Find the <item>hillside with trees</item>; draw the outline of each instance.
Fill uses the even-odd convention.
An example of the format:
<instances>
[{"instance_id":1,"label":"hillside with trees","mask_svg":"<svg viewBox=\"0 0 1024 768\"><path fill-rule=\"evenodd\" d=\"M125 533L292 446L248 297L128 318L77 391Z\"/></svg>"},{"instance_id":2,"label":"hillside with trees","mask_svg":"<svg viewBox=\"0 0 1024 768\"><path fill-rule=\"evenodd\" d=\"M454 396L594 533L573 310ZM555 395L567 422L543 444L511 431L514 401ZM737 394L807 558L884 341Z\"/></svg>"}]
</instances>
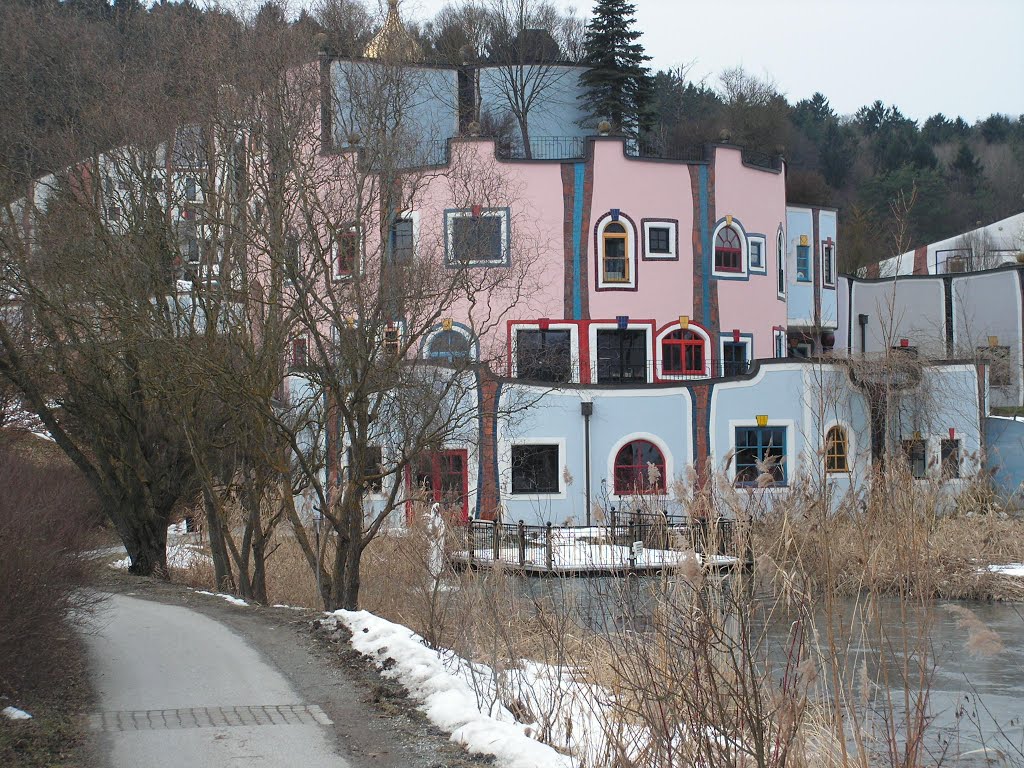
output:
<instances>
[{"instance_id":1,"label":"hillside with trees","mask_svg":"<svg viewBox=\"0 0 1024 768\"><path fill-rule=\"evenodd\" d=\"M322 0L290 20L282 6L267 2L248 20L223 8L201 9L196 3L161 0L148 8L138 0L12 0L0 9L0 88L8 99L0 124L0 193L6 200L21 193L26 180L127 141L150 138L181 122L227 84L243 83L259 68L246 66L260 56L253 37L241 34L247 24L293 35L296 61L314 61L321 49L340 56L359 55L382 21L358 0ZM906 222L905 247L934 241L1020 211L1024 205L1024 119L996 113L971 125L960 117L938 113L921 122L907 118L896 105L874 101L850 115L836 114L826 93L791 102L773 81L733 68L712 79L694 81L687 66L658 70L627 97L640 110L641 142L659 155L687 157L702 143L727 140L763 154L783 153L787 159L789 200L841 208L841 268L848 270L890 255L897 249L890 234L893 202L916 196ZM586 21L543 0L486 0L448 5L432 18L404 20L428 63L586 62ZM629 59L638 71L644 71L642 40L628 40ZM522 126L484 124L485 132L519 131Z\"/></svg>"}]
</instances>

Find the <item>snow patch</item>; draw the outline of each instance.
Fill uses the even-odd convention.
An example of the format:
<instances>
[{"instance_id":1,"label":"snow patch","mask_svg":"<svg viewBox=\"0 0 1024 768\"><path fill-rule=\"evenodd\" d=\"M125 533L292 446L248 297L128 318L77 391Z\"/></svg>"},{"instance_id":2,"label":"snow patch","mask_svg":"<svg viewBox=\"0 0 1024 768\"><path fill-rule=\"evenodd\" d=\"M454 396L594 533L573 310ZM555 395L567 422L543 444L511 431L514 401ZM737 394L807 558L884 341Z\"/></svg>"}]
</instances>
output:
<instances>
[{"instance_id":1,"label":"snow patch","mask_svg":"<svg viewBox=\"0 0 1024 768\"><path fill-rule=\"evenodd\" d=\"M419 636L406 627L389 622L365 611L352 612L341 610L329 615L324 624L344 623L352 633L351 646L374 660L383 675L398 680L434 724L451 734L451 738L472 753L493 755L504 768L568 768L575 763L572 758L530 737L537 729L535 725L518 722L508 709L491 697L479 697L465 677L477 671L450 652L444 653L427 648ZM448 671L452 664L457 664L457 672Z\"/></svg>"},{"instance_id":2,"label":"snow patch","mask_svg":"<svg viewBox=\"0 0 1024 768\"><path fill-rule=\"evenodd\" d=\"M989 572L1012 577L1019 577L1024 578L1024 563L1011 563L1007 564L992 564L986 567Z\"/></svg>"},{"instance_id":3,"label":"snow patch","mask_svg":"<svg viewBox=\"0 0 1024 768\"><path fill-rule=\"evenodd\" d=\"M6 706L1 712L7 718L11 720L25 720L32 719L32 715L20 709L10 706Z\"/></svg>"},{"instance_id":4,"label":"snow patch","mask_svg":"<svg viewBox=\"0 0 1024 768\"><path fill-rule=\"evenodd\" d=\"M248 603L246 601L232 595L221 593L215 593L203 590L196 590L194 593L207 596L214 596L219 597L234 605L244 607L248 607Z\"/></svg>"}]
</instances>

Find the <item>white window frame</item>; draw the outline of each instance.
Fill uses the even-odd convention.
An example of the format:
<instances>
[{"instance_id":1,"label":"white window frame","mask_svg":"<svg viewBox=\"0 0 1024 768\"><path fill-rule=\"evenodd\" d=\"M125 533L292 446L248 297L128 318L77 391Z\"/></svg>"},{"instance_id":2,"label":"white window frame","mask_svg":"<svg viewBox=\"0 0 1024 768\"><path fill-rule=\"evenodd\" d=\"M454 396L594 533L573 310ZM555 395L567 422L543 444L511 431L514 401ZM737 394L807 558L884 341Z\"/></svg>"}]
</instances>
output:
<instances>
[{"instance_id":1,"label":"white window frame","mask_svg":"<svg viewBox=\"0 0 1024 768\"><path fill-rule=\"evenodd\" d=\"M725 279L743 280L749 277L749 266L748 262L749 252L746 232L738 220L734 217L730 223L726 218L718 223L712 233L711 240L711 256L712 276ZM725 228L732 228L737 233L740 246L740 270L735 272L731 271L719 270L716 266L716 246L718 234Z\"/></svg>"},{"instance_id":2,"label":"white window frame","mask_svg":"<svg viewBox=\"0 0 1024 768\"><path fill-rule=\"evenodd\" d=\"M565 475L567 443L565 437L534 437L517 437L506 442L503 447L503 458L502 465L505 470L502 474L502 491L508 498L520 501L559 499L565 499L567 495L567 487ZM512 493L512 449L517 446L526 446L528 445L554 445L558 447L558 491L539 493Z\"/></svg>"},{"instance_id":3,"label":"white window frame","mask_svg":"<svg viewBox=\"0 0 1024 768\"><path fill-rule=\"evenodd\" d=\"M445 265L452 268L469 266L488 267L510 267L510 208L481 208L479 218L498 218L501 223L501 251L500 258L496 260L489 259L483 260L458 261L454 259L454 220L461 218L474 219L472 209L446 209L444 214L445 248ZM417 241L414 224L414 242Z\"/></svg>"},{"instance_id":4,"label":"white window frame","mask_svg":"<svg viewBox=\"0 0 1024 768\"><path fill-rule=\"evenodd\" d=\"M751 235L747 237L748 260L755 244L759 245L761 257L761 265L757 268L750 260L749 263L749 272L753 274L767 274L767 255L766 238L762 235Z\"/></svg>"},{"instance_id":5,"label":"white window frame","mask_svg":"<svg viewBox=\"0 0 1024 768\"><path fill-rule=\"evenodd\" d=\"M644 246L644 260L674 260L678 258L678 251L677 247L678 239L678 231L677 222L673 221L644 220L642 224L643 228ZM654 228L665 229L669 229L669 253L653 252L650 249L650 230Z\"/></svg>"},{"instance_id":6,"label":"white window frame","mask_svg":"<svg viewBox=\"0 0 1024 768\"><path fill-rule=\"evenodd\" d=\"M553 322L542 328L540 322L515 322L510 325L509 331L510 335L509 346L510 351L509 370L510 378L518 378L517 352L518 342L518 330L531 330L535 331L546 330L552 331L565 330L570 331L570 379L568 383L580 383L579 334L578 324ZM550 388L558 385L548 384Z\"/></svg>"},{"instance_id":7,"label":"white window frame","mask_svg":"<svg viewBox=\"0 0 1024 768\"><path fill-rule=\"evenodd\" d=\"M645 332L647 342L646 347L647 356L645 368L645 383L652 383L655 359L653 341L655 335L654 330L649 323L628 322L625 328L620 328L617 322L597 322L589 324L588 333L590 356L590 381L594 384L598 383L597 331L602 330L641 330Z\"/></svg>"},{"instance_id":8,"label":"white window frame","mask_svg":"<svg viewBox=\"0 0 1024 768\"><path fill-rule=\"evenodd\" d=\"M397 264L394 260L394 254L390 251L391 247L391 239L390 235L393 224L399 220L411 220L413 227L413 250L412 261L416 261L419 256L420 234L420 215L419 211L412 209L406 209L396 213L394 217L389 224L387 234L388 241L385 245L385 252L387 255L389 264Z\"/></svg>"},{"instance_id":9,"label":"white window frame","mask_svg":"<svg viewBox=\"0 0 1024 768\"><path fill-rule=\"evenodd\" d=\"M826 250L829 246L823 239L819 245L819 267L821 276L822 287L832 289L836 288L837 278L836 270L837 264L836 246L834 240L831 246L831 253L829 257L831 264L831 273L832 279L830 283L825 281L826 272L825 268Z\"/></svg>"},{"instance_id":10,"label":"white window frame","mask_svg":"<svg viewBox=\"0 0 1024 768\"><path fill-rule=\"evenodd\" d=\"M773 331L773 350L776 359L780 359L788 357L788 337L785 329L775 328Z\"/></svg>"},{"instance_id":11,"label":"white window frame","mask_svg":"<svg viewBox=\"0 0 1024 768\"><path fill-rule=\"evenodd\" d=\"M674 464L674 458L664 439L649 432L634 432L625 435L613 444L607 458L607 465L606 486L609 498L616 501L634 498L634 494L616 494L615 489L614 473L615 467L615 460L619 451L626 445L634 441L643 440L651 443L661 451L665 464L665 475L663 479L665 487L665 496L670 497L672 493L673 481L675 469Z\"/></svg>"},{"instance_id":12,"label":"white window frame","mask_svg":"<svg viewBox=\"0 0 1024 768\"><path fill-rule=\"evenodd\" d=\"M599 219L596 232L597 236L596 254L597 258L597 290L635 290L637 286L637 255L638 247L637 238L638 234L632 222L626 217L620 214L617 220L612 218L611 213L606 213ZM607 226L614 223L622 225L626 232L627 245L626 250L626 264L629 278L625 281L607 281L603 278L605 273L604 266L605 251L604 244L604 233Z\"/></svg>"},{"instance_id":13,"label":"white window frame","mask_svg":"<svg viewBox=\"0 0 1024 768\"><path fill-rule=\"evenodd\" d=\"M655 370L659 379L667 381L680 380L693 380L695 376L688 374L682 374L664 373L663 366L662 342L667 335L678 330L685 330L693 331L704 339L704 376L710 378L712 374L712 341L706 330L691 322L686 329L681 328L678 322L666 327L656 335L654 344L657 353Z\"/></svg>"},{"instance_id":14,"label":"white window frame","mask_svg":"<svg viewBox=\"0 0 1024 768\"><path fill-rule=\"evenodd\" d=\"M786 429L785 468L786 483L781 485L773 485L758 489L754 486L741 486L736 490L746 490L764 492L784 492L790 489L795 479L798 475L797 456L795 450L796 431L795 420L791 419L769 419L763 428L777 427ZM729 455L735 456L736 450L735 432L736 428L753 427L760 427L755 419L737 419L728 421L728 435ZM730 461L726 473L730 484L735 488L736 476L736 461Z\"/></svg>"},{"instance_id":15,"label":"white window frame","mask_svg":"<svg viewBox=\"0 0 1024 768\"><path fill-rule=\"evenodd\" d=\"M725 361L724 358L724 349L726 344L743 344L746 349L745 359L748 369L753 360L752 353L752 336L741 334L737 342L731 334L722 334L719 338L719 351L717 372L719 376L724 376Z\"/></svg>"},{"instance_id":16,"label":"white window frame","mask_svg":"<svg viewBox=\"0 0 1024 768\"><path fill-rule=\"evenodd\" d=\"M331 249L331 272L333 280L351 280L356 272L361 270L363 258L363 236L359 227L353 224L340 231L339 236L332 244ZM352 272L347 273L343 273L338 270L338 254L340 246L340 237L354 232L356 236L356 263L354 263ZM416 228L414 222L414 252L415 254L416 233Z\"/></svg>"},{"instance_id":17,"label":"white window frame","mask_svg":"<svg viewBox=\"0 0 1024 768\"><path fill-rule=\"evenodd\" d=\"M470 361L476 361L479 357L479 351L477 343L471 331L467 328L457 323L453 323L450 331L458 333L468 340ZM421 345L421 351L420 358L427 360L432 360L431 353L431 344L440 334L448 332L441 326L437 326L428 333L424 338Z\"/></svg>"}]
</instances>

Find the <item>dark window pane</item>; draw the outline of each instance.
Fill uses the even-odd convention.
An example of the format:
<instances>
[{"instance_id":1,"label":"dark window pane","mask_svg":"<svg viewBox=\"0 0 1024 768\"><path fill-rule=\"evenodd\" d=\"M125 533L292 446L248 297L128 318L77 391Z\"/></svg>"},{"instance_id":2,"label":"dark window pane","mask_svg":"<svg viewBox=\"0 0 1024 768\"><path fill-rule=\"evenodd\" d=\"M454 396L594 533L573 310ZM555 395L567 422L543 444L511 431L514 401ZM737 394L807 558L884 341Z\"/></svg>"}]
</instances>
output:
<instances>
[{"instance_id":1,"label":"dark window pane","mask_svg":"<svg viewBox=\"0 0 1024 768\"><path fill-rule=\"evenodd\" d=\"M556 493L559 489L559 447L555 445L520 445L512 447L512 493Z\"/></svg>"},{"instance_id":2,"label":"dark window pane","mask_svg":"<svg viewBox=\"0 0 1024 768\"><path fill-rule=\"evenodd\" d=\"M745 343L727 342L723 346L723 376L732 376L744 374L748 371L747 351L747 347Z\"/></svg>"},{"instance_id":3,"label":"dark window pane","mask_svg":"<svg viewBox=\"0 0 1024 768\"><path fill-rule=\"evenodd\" d=\"M502 262L502 221L500 216L489 215L475 218L461 216L452 218L452 252L451 257L453 262Z\"/></svg>"},{"instance_id":4,"label":"dark window pane","mask_svg":"<svg viewBox=\"0 0 1024 768\"><path fill-rule=\"evenodd\" d=\"M647 380L647 333L642 330L608 330L597 330L597 351L598 355L597 368L598 383L642 382Z\"/></svg>"},{"instance_id":5,"label":"dark window pane","mask_svg":"<svg viewBox=\"0 0 1024 768\"><path fill-rule=\"evenodd\" d=\"M943 439L941 442L941 469L943 479L951 479L960 477L960 441L957 439Z\"/></svg>"},{"instance_id":6,"label":"dark window pane","mask_svg":"<svg viewBox=\"0 0 1024 768\"><path fill-rule=\"evenodd\" d=\"M432 338L429 348L428 355L431 359L439 359L451 362L468 359L470 355L470 346L469 339L457 330L441 331Z\"/></svg>"},{"instance_id":7,"label":"dark window pane","mask_svg":"<svg viewBox=\"0 0 1024 768\"><path fill-rule=\"evenodd\" d=\"M392 224L391 233L391 252L392 262L396 264L407 264L412 262L414 251L414 238L413 223L411 219L398 219Z\"/></svg>"},{"instance_id":8,"label":"dark window pane","mask_svg":"<svg viewBox=\"0 0 1024 768\"><path fill-rule=\"evenodd\" d=\"M811 265L810 246L801 245L797 247L797 281L804 282L811 282Z\"/></svg>"},{"instance_id":9,"label":"dark window pane","mask_svg":"<svg viewBox=\"0 0 1024 768\"><path fill-rule=\"evenodd\" d=\"M785 427L736 427L734 433L736 477L737 484L754 484L762 473L762 469L771 475L775 484L785 484L786 478L784 461L786 432Z\"/></svg>"},{"instance_id":10,"label":"dark window pane","mask_svg":"<svg viewBox=\"0 0 1024 768\"><path fill-rule=\"evenodd\" d=\"M667 254L671 252L670 245L670 229L666 227L650 227L648 230L648 249L649 253Z\"/></svg>"},{"instance_id":11,"label":"dark window pane","mask_svg":"<svg viewBox=\"0 0 1024 768\"><path fill-rule=\"evenodd\" d=\"M518 377L521 378L554 383L571 381L571 339L569 330L518 330L517 335L517 348L516 357Z\"/></svg>"}]
</instances>

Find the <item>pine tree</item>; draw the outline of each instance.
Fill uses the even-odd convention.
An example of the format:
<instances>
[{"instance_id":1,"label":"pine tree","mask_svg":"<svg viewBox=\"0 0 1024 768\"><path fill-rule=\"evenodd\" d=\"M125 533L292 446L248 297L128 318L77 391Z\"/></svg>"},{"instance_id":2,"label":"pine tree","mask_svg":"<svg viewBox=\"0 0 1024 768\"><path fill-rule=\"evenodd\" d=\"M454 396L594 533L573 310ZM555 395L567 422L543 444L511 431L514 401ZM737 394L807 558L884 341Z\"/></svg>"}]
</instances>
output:
<instances>
[{"instance_id":1,"label":"pine tree","mask_svg":"<svg viewBox=\"0 0 1024 768\"><path fill-rule=\"evenodd\" d=\"M651 59L638 41L642 33L635 29L635 5L624 0L597 0L592 19L588 22L584 45L584 64L590 68L580 77L585 90L580 98L591 119L608 119L614 127L636 138L649 126L651 119L650 103L653 92L653 83L649 68L644 64Z\"/></svg>"}]
</instances>

